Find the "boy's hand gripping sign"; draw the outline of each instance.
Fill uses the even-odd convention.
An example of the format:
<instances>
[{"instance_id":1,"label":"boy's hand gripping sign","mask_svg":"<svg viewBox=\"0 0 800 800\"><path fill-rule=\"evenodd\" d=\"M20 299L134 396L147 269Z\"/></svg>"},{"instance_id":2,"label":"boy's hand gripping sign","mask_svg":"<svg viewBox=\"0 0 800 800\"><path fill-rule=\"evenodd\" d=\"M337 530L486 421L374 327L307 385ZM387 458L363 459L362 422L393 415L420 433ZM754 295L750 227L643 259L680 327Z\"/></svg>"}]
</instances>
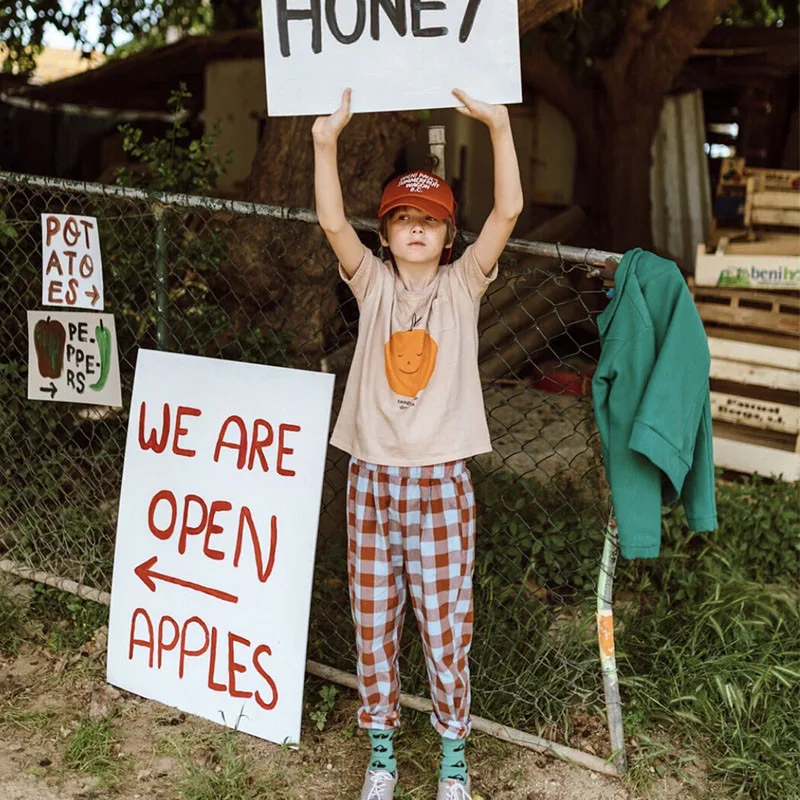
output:
<instances>
[{"instance_id":1,"label":"boy's hand gripping sign","mask_svg":"<svg viewBox=\"0 0 800 800\"><path fill-rule=\"evenodd\" d=\"M135 375L119 511L109 626L108 683L274 742L299 742L311 586L333 386L333 375L144 350L139 351Z\"/></svg>"},{"instance_id":2,"label":"boy's hand gripping sign","mask_svg":"<svg viewBox=\"0 0 800 800\"><path fill-rule=\"evenodd\" d=\"M488 103L521 103L521 81L517 0L261 0L265 49L268 114L274 116L330 114L339 107L343 88L353 88L352 107L353 112L429 109L456 106L451 90L458 87Z\"/></svg>"}]
</instances>

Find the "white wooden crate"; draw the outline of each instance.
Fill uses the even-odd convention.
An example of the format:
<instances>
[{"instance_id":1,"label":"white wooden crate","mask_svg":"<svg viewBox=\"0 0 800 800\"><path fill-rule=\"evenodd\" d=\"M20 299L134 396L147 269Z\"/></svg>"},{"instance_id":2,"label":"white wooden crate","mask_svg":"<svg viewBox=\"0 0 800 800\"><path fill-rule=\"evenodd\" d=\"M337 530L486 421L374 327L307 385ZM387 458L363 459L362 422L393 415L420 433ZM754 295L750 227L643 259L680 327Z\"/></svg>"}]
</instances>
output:
<instances>
[{"instance_id":1,"label":"white wooden crate","mask_svg":"<svg viewBox=\"0 0 800 800\"><path fill-rule=\"evenodd\" d=\"M800 480L800 350L753 344L747 342L709 337L711 356L710 378L736 385L729 391L711 391L712 417L715 423L714 442L714 465L747 473L757 473L767 476L782 476L784 480ZM781 401L763 396L764 390L781 391ZM761 390L762 397L753 397L760 392L752 390Z\"/></svg>"}]
</instances>

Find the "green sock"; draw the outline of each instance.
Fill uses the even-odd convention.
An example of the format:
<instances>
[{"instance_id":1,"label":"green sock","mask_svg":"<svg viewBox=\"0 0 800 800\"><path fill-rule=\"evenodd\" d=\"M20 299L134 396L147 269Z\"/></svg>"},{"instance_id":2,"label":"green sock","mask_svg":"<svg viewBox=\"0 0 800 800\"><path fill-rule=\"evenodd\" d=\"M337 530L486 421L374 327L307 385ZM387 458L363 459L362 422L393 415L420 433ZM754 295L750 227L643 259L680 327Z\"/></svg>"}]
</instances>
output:
<instances>
[{"instance_id":1,"label":"green sock","mask_svg":"<svg viewBox=\"0 0 800 800\"><path fill-rule=\"evenodd\" d=\"M369 770L376 771L385 771L395 775L397 768L393 747L393 743L394 729L388 730L368 730L371 746L371 753L369 766Z\"/></svg>"},{"instance_id":2,"label":"green sock","mask_svg":"<svg viewBox=\"0 0 800 800\"><path fill-rule=\"evenodd\" d=\"M442 757L440 769L440 780L456 780L462 783L466 783L467 777L467 767L465 755L466 739L453 739L442 737Z\"/></svg>"}]
</instances>

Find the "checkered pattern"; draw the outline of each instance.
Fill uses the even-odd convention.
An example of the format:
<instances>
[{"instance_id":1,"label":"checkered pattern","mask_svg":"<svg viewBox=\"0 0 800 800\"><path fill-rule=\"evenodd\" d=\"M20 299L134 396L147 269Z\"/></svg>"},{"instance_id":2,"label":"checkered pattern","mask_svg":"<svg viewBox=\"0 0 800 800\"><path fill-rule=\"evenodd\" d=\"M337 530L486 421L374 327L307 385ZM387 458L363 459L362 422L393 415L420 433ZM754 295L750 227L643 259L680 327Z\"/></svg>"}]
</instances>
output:
<instances>
[{"instance_id":1,"label":"checkered pattern","mask_svg":"<svg viewBox=\"0 0 800 800\"><path fill-rule=\"evenodd\" d=\"M351 605L356 635L360 700L359 723L363 728L386 729L399 725L399 688L398 657L408 590L422 636L433 705L432 724L443 737L462 738L469 734L470 686L468 659L473 627L472 584L475 542L475 503L470 475L464 460L424 467L388 467L369 464L354 458L350 462L348 486L348 565Z\"/></svg>"}]
</instances>

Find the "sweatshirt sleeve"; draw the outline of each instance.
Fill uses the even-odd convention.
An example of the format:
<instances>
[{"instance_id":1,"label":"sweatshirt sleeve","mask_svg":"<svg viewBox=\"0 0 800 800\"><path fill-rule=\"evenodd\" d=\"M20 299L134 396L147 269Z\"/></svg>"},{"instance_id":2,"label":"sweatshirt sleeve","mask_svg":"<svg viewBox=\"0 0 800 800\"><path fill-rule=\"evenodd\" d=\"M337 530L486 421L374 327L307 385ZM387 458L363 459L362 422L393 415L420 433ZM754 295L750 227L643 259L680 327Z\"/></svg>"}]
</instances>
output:
<instances>
[{"instance_id":1,"label":"sweatshirt sleeve","mask_svg":"<svg viewBox=\"0 0 800 800\"><path fill-rule=\"evenodd\" d=\"M610 485L622 556L628 559L657 557L660 551L661 531L661 475L647 458L629 447L633 418L632 409L645 388L654 353L652 329L643 327L629 341L610 341L606 343L600 367L593 381L595 414L603 445L606 478Z\"/></svg>"},{"instance_id":2,"label":"sweatshirt sleeve","mask_svg":"<svg viewBox=\"0 0 800 800\"><path fill-rule=\"evenodd\" d=\"M663 472L668 482L664 485L664 502L671 505L681 495L687 475L695 460L695 446L704 405L708 401L710 357L706 335L694 302L676 265L665 261L670 267L660 269L642 288L648 307L659 311L651 315L654 327L656 356L636 412L629 442L631 449L645 457Z\"/></svg>"},{"instance_id":3,"label":"sweatshirt sleeve","mask_svg":"<svg viewBox=\"0 0 800 800\"><path fill-rule=\"evenodd\" d=\"M693 463L685 481L682 497L689 527L692 531L713 531L718 527L715 496L715 482L713 452L713 439L712 422L709 397L705 398L696 438Z\"/></svg>"}]
</instances>

